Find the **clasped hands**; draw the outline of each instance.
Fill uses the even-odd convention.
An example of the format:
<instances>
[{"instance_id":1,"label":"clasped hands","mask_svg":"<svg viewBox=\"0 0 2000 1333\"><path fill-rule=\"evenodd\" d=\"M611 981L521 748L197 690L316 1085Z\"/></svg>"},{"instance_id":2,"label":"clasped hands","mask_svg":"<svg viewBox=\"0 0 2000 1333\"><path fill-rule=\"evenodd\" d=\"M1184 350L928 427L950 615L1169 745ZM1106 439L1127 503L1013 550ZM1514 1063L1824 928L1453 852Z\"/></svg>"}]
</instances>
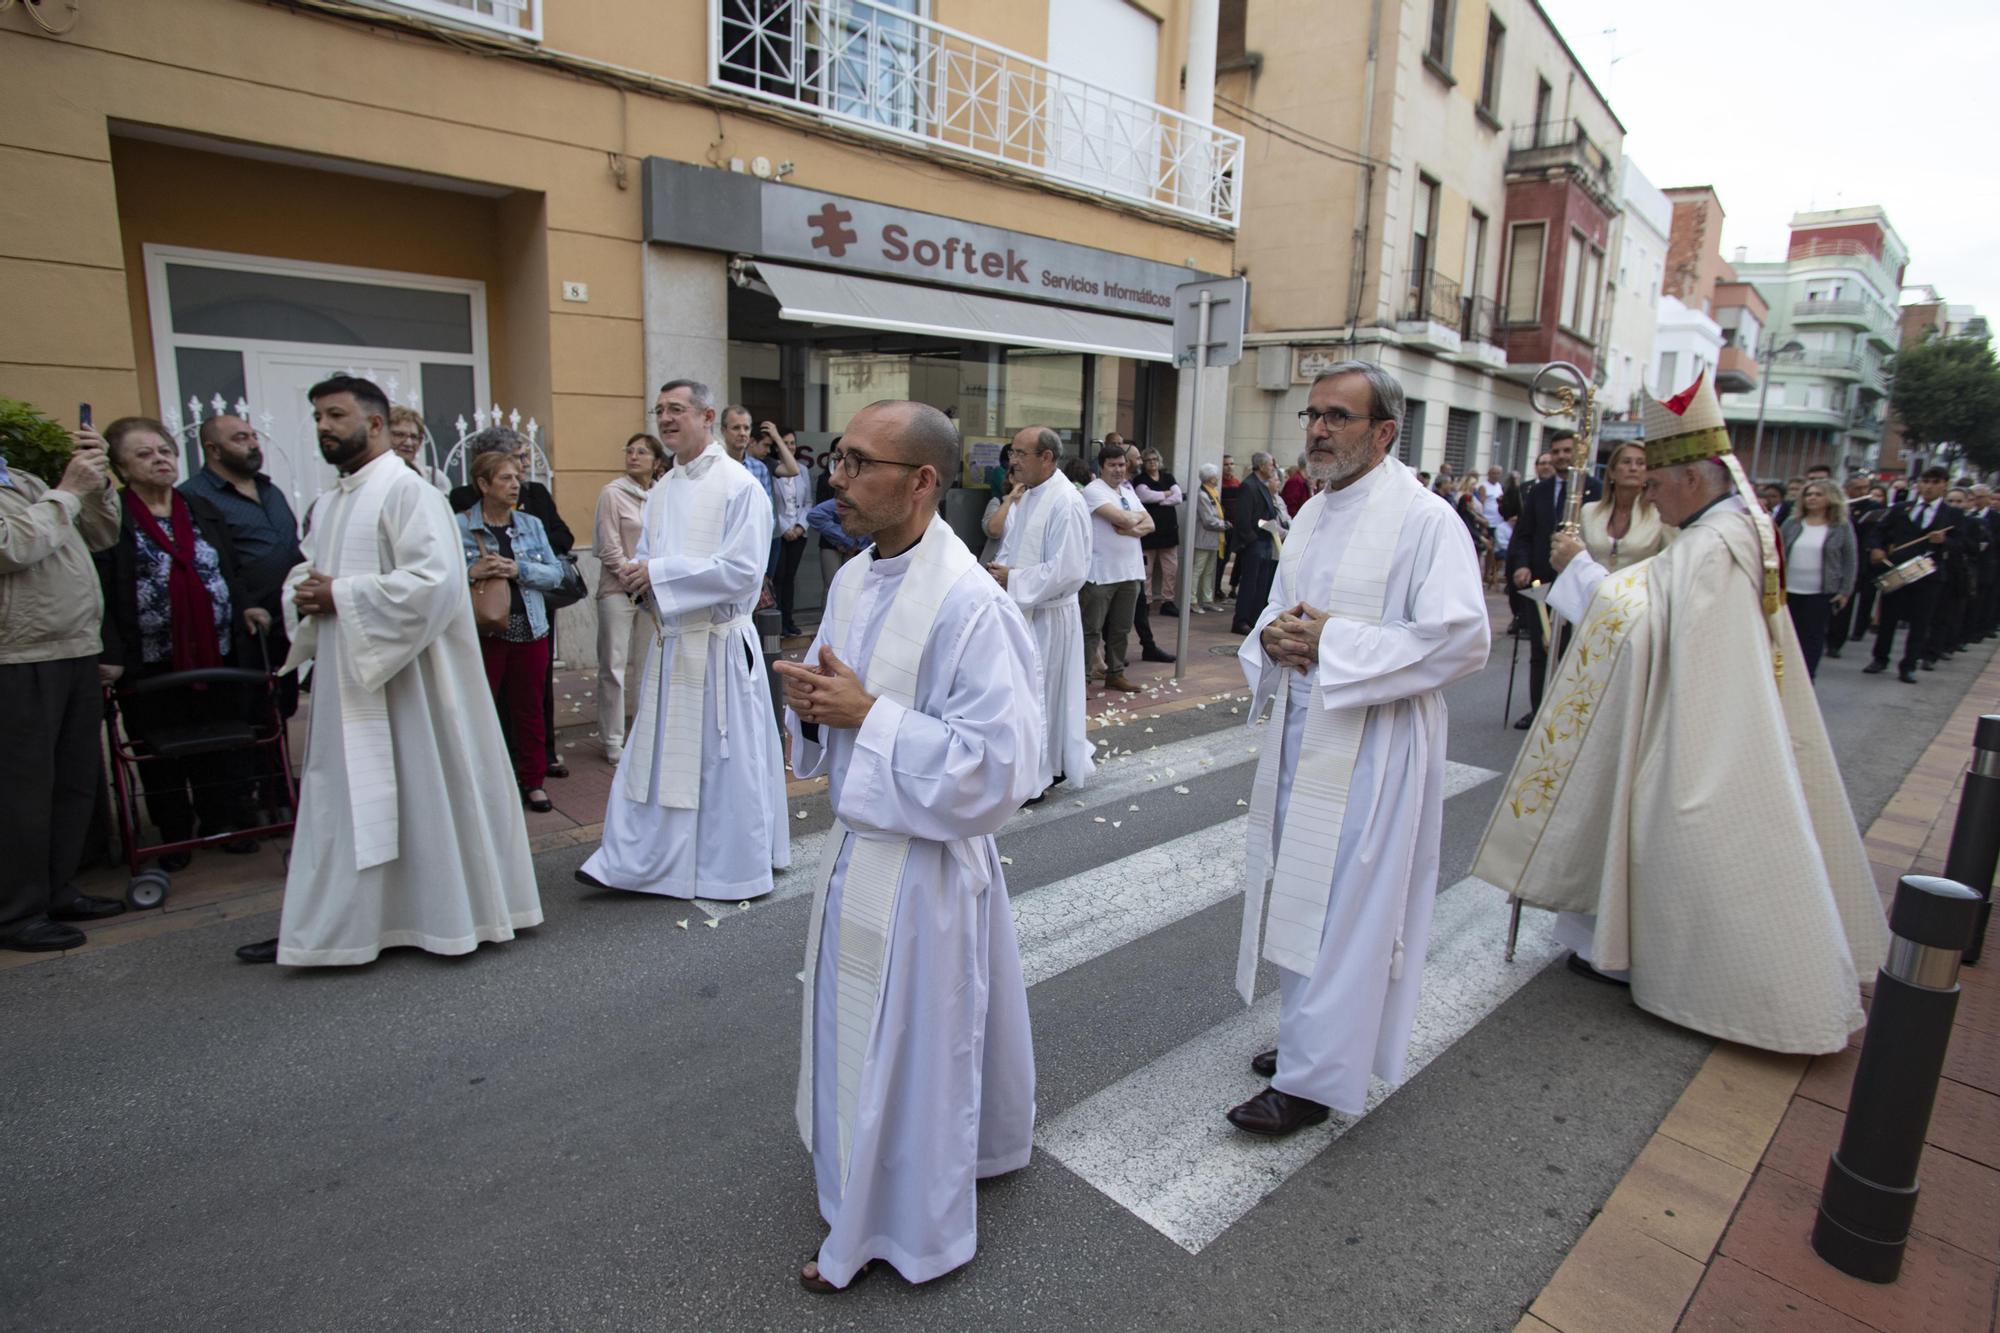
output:
<instances>
[{"instance_id":1,"label":"clasped hands","mask_svg":"<svg viewBox=\"0 0 2000 1333\"><path fill-rule=\"evenodd\" d=\"M773 668L784 680L786 703L801 720L823 726L852 729L860 727L876 702L852 667L840 660L830 645L821 644L818 665L780 660L773 663Z\"/></svg>"},{"instance_id":2,"label":"clasped hands","mask_svg":"<svg viewBox=\"0 0 2000 1333\"><path fill-rule=\"evenodd\" d=\"M295 588L293 600L300 616L324 615L331 616L336 614L333 592L334 579L316 570L310 570L308 576Z\"/></svg>"},{"instance_id":3,"label":"clasped hands","mask_svg":"<svg viewBox=\"0 0 2000 1333\"><path fill-rule=\"evenodd\" d=\"M1261 633L1260 642L1267 656L1278 665L1305 673L1318 663L1320 638L1331 616L1301 601L1274 619Z\"/></svg>"},{"instance_id":4,"label":"clasped hands","mask_svg":"<svg viewBox=\"0 0 2000 1333\"><path fill-rule=\"evenodd\" d=\"M492 578L513 579L518 576L518 566L515 561L492 553L487 553L478 557L468 569L468 577L474 582Z\"/></svg>"}]
</instances>

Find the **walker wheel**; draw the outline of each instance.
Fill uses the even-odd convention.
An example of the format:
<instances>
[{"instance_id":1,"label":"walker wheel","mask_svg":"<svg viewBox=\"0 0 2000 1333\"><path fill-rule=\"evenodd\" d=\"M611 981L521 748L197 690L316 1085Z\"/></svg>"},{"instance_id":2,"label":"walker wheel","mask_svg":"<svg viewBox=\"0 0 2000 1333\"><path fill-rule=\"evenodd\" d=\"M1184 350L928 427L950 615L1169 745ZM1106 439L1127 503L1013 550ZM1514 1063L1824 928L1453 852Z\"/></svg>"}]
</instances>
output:
<instances>
[{"instance_id":1,"label":"walker wheel","mask_svg":"<svg viewBox=\"0 0 2000 1333\"><path fill-rule=\"evenodd\" d=\"M167 872L155 867L149 867L130 880L126 894L126 900L129 906L136 910L146 910L161 907L167 897L170 880Z\"/></svg>"}]
</instances>

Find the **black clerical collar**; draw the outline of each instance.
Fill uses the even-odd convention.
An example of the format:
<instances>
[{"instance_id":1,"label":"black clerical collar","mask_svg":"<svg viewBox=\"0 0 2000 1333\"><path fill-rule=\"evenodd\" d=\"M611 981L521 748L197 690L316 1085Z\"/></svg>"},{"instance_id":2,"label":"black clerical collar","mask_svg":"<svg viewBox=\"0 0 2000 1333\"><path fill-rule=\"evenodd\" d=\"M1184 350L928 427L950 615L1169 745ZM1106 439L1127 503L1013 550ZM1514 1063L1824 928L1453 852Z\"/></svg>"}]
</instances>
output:
<instances>
[{"instance_id":1,"label":"black clerical collar","mask_svg":"<svg viewBox=\"0 0 2000 1333\"><path fill-rule=\"evenodd\" d=\"M1735 494L1735 490L1729 490L1713 499L1682 521L1680 528L1685 529L1690 527L1708 512Z\"/></svg>"},{"instance_id":2,"label":"black clerical collar","mask_svg":"<svg viewBox=\"0 0 2000 1333\"><path fill-rule=\"evenodd\" d=\"M878 539L876 546L876 560L883 560L895 559L909 553L922 541L924 536L928 531L928 524L925 529L919 533L918 537L906 546L894 552L888 551Z\"/></svg>"}]
</instances>

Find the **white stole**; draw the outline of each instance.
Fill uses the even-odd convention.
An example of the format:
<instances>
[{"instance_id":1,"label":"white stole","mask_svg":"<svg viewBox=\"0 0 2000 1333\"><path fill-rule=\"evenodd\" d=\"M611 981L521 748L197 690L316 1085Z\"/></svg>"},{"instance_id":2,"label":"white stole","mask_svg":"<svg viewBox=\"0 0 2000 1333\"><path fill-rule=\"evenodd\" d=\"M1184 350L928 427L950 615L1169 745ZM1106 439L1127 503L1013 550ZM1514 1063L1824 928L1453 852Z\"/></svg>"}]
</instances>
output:
<instances>
[{"instance_id":1,"label":"white stole","mask_svg":"<svg viewBox=\"0 0 2000 1333\"><path fill-rule=\"evenodd\" d=\"M363 870L396 860L399 850L399 803L386 688L368 689L355 675L351 665L337 652L320 673L331 670L338 700L357 869ZM379 530L383 505L407 466L397 457L393 467L379 460L342 479L317 502L304 544L309 567L336 578L384 574ZM283 671L293 671L316 658L320 617L301 617ZM350 657L366 652L366 639L358 633L346 638Z\"/></svg>"},{"instance_id":2,"label":"white stole","mask_svg":"<svg viewBox=\"0 0 2000 1333\"><path fill-rule=\"evenodd\" d=\"M1019 564L1042 563L1047 559L1046 536L1052 516L1061 503L1060 494L1051 493L1044 496L1020 528L1016 542L1008 553ZM1072 483L1059 472L1035 489L1058 485L1073 487ZM1073 596L1048 605L1059 605L1076 602Z\"/></svg>"},{"instance_id":3,"label":"white stole","mask_svg":"<svg viewBox=\"0 0 2000 1333\"><path fill-rule=\"evenodd\" d=\"M1252 794L1243 922L1239 944L1237 989L1247 1004L1252 1000L1262 934L1264 958L1298 974L1311 976L1317 959L1332 891L1332 874L1368 707L1328 709L1318 683L1314 683L1275 871L1271 865L1272 829L1290 689L1281 669L1273 669L1277 684L1270 726L1272 741L1263 746ZM1380 624L1383 614L1388 580L1403 523L1421 489L1401 463L1387 459L1378 489L1359 508L1324 611L1334 618ZM1295 603L1297 573L1328 509L1321 498L1308 531L1283 547L1277 578L1282 604ZM1400 927L1391 977L1401 977ZM1251 722L1261 710L1261 696L1253 704ZM1264 922L1267 888L1270 900L1268 929Z\"/></svg>"},{"instance_id":4,"label":"white stole","mask_svg":"<svg viewBox=\"0 0 2000 1333\"><path fill-rule=\"evenodd\" d=\"M846 1179L862 1071L882 998L882 980L901 879L912 841L909 837L856 835L837 819L825 842L809 922L805 963L800 1070L795 1111L804 1146L812 1149L814 1027L817 967L828 890L843 845L852 845L844 881L837 959L836 1099L840 1177ZM942 519L934 515L900 584L866 664L855 663L871 694L913 708L923 652L945 599L961 578L981 572L975 557ZM841 568L829 593L825 642L840 652L848 650L848 636L863 583L877 556L873 548Z\"/></svg>"},{"instance_id":5,"label":"white stole","mask_svg":"<svg viewBox=\"0 0 2000 1333\"><path fill-rule=\"evenodd\" d=\"M731 630L749 622L741 617L721 625L714 623L710 607L675 617L668 685L667 714L661 748L658 806L683 809L699 809L703 750L702 724L710 640L715 632ZM713 556L722 543L727 505L728 484L721 445L713 443L691 465L668 472L659 487L696 488L678 544L679 554L698 558ZM622 776L626 798L642 804L648 799L656 758L651 742L658 706L661 659L668 650L668 621L659 618L655 648L648 655L631 736L643 742L629 747ZM646 512L648 549L664 543L668 491L663 491L658 508ZM718 722L727 715L719 704Z\"/></svg>"}]
</instances>

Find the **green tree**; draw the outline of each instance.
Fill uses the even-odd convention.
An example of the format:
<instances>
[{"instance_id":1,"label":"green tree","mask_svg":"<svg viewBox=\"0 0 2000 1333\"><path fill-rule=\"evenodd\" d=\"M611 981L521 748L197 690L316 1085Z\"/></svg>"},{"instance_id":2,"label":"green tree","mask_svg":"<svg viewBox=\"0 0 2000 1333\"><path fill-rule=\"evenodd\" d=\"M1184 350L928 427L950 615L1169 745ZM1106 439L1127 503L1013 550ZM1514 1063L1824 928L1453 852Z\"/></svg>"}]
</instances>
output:
<instances>
[{"instance_id":1,"label":"green tree","mask_svg":"<svg viewBox=\"0 0 2000 1333\"><path fill-rule=\"evenodd\" d=\"M27 404L10 398L0 397L0 457L4 457L8 467L35 475L52 486L58 482L68 462L73 445L71 437L65 429Z\"/></svg>"},{"instance_id":2,"label":"green tree","mask_svg":"<svg viewBox=\"0 0 2000 1333\"><path fill-rule=\"evenodd\" d=\"M1979 337L1930 337L1898 352L1889 367L1893 375L1892 406L1911 445L1924 447L1947 444L1961 446L1967 459L1984 471L2000 467L2000 373L1990 341Z\"/></svg>"}]
</instances>

